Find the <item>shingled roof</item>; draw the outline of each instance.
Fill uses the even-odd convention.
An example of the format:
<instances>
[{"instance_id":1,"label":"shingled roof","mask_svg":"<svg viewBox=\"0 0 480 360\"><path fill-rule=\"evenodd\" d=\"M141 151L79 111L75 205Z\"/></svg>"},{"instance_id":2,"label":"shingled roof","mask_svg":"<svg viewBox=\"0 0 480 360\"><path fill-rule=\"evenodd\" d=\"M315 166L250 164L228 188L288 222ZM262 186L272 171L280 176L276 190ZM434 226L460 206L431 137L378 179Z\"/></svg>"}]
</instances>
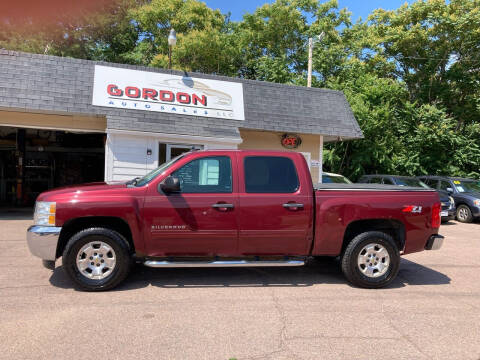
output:
<instances>
[{"instance_id":1,"label":"shingled roof","mask_svg":"<svg viewBox=\"0 0 480 360\"><path fill-rule=\"evenodd\" d=\"M239 138L239 128L260 130L325 135L325 141L362 138L363 134L342 91L296 86L197 73L173 71L155 68L85 60L0 50L0 107L11 110L82 114L107 116L107 128L112 129L233 138ZM245 121L153 112L142 110L120 109L92 105L93 82L95 65L99 65L136 70L243 83Z\"/></svg>"}]
</instances>

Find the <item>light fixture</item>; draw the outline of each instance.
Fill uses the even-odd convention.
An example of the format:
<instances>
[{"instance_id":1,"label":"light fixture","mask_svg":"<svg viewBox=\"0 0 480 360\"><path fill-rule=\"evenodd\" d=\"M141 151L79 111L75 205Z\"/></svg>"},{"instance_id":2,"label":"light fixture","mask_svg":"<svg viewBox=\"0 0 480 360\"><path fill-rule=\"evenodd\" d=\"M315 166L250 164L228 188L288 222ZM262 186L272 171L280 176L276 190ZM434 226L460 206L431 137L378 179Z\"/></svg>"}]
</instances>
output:
<instances>
[{"instance_id":1,"label":"light fixture","mask_svg":"<svg viewBox=\"0 0 480 360\"><path fill-rule=\"evenodd\" d=\"M177 41L176 34L175 30L172 28L168 37L168 45L171 46L175 46Z\"/></svg>"},{"instance_id":2,"label":"light fixture","mask_svg":"<svg viewBox=\"0 0 480 360\"><path fill-rule=\"evenodd\" d=\"M175 46L177 41L176 34L175 30L172 28L168 37L169 53L169 69L171 69L171 61L172 47Z\"/></svg>"}]
</instances>

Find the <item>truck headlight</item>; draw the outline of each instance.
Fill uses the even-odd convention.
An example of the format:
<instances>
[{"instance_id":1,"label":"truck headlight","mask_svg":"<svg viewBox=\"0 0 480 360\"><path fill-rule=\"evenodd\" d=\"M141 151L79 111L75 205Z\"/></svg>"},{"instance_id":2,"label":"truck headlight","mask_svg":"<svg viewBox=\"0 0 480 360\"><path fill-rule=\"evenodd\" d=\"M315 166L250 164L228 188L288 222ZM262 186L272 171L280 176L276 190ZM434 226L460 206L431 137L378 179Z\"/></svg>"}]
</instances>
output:
<instances>
[{"instance_id":1,"label":"truck headlight","mask_svg":"<svg viewBox=\"0 0 480 360\"><path fill-rule=\"evenodd\" d=\"M51 226L55 226L56 202L46 202L38 201L35 206L34 219L34 225Z\"/></svg>"},{"instance_id":2,"label":"truck headlight","mask_svg":"<svg viewBox=\"0 0 480 360\"><path fill-rule=\"evenodd\" d=\"M473 201L474 205L478 207L480 207L480 199L477 199Z\"/></svg>"}]
</instances>

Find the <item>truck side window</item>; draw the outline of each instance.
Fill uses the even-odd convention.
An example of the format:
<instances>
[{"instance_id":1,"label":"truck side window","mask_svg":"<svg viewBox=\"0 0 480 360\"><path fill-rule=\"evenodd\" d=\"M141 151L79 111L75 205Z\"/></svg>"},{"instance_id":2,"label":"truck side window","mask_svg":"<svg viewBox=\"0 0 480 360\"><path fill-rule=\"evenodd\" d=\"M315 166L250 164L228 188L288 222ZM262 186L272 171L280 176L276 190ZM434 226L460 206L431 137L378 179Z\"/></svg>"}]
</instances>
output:
<instances>
[{"instance_id":1,"label":"truck side window","mask_svg":"<svg viewBox=\"0 0 480 360\"><path fill-rule=\"evenodd\" d=\"M244 162L245 174L245 188L247 193L292 193L298 190L299 186L299 182L294 163L290 158L285 157L263 156L252 156L245 158Z\"/></svg>"},{"instance_id":2,"label":"truck side window","mask_svg":"<svg viewBox=\"0 0 480 360\"><path fill-rule=\"evenodd\" d=\"M424 179L419 179L422 181L427 185L432 188L437 190L438 180L426 178Z\"/></svg>"},{"instance_id":3,"label":"truck side window","mask_svg":"<svg viewBox=\"0 0 480 360\"><path fill-rule=\"evenodd\" d=\"M370 178L369 184L370 183L377 184L381 184L383 183L382 178L378 177L374 177Z\"/></svg>"},{"instance_id":4,"label":"truck side window","mask_svg":"<svg viewBox=\"0 0 480 360\"><path fill-rule=\"evenodd\" d=\"M232 170L230 157L224 156L218 156L214 157L206 157L193 160L171 174L175 177L180 178L181 190L182 193L232 193Z\"/></svg>"},{"instance_id":5,"label":"truck side window","mask_svg":"<svg viewBox=\"0 0 480 360\"><path fill-rule=\"evenodd\" d=\"M453 189L453 187L449 182L445 181L440 181L440 188L441 190L445 190L445 192L447 188L449 188Z\"/></svg>"},{"instance_id":6,"label":"truck side window","mask_svg":"<svg viewBox=\"0 0 480 360\"><path fill-rule=\"evenodd\" d=\"M383 178L383 184L394 185L394 182L389 178Z\"/></svg>"}]
</instances>

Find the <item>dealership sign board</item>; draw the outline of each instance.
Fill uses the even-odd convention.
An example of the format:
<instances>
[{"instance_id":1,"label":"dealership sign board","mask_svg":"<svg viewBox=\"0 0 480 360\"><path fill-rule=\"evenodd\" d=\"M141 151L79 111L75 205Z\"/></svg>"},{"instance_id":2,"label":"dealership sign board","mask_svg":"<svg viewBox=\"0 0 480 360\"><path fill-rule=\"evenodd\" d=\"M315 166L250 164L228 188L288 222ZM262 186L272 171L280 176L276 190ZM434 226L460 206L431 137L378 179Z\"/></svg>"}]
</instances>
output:
<instances>
[{"instance_id":1,"label":"dealership sign board","mask_svg":"<svg viewBox=\"0 0 480 360\"><path fill-rule=\"evenodd\" d=\"M177 114L230 119L237 120L245 120L244 114L243 87L241 83L195 78L151 72L95 65L95 70L92 105L170 113Z\"/></svg>"}]
</instances>

